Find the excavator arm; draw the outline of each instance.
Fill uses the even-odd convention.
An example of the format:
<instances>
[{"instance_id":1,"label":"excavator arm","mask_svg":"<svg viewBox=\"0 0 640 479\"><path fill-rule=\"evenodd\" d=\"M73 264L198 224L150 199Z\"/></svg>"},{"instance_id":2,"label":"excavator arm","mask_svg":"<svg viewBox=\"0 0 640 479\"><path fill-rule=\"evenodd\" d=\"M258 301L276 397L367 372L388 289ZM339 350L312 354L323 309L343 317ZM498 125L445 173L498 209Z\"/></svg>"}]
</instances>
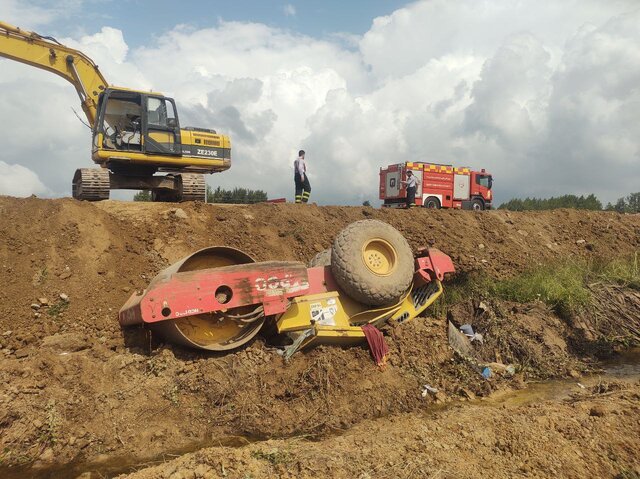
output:
<instances>
[{"instance_id":1,"label":"excavator arm","mask_svg":"<svg viewBox=\"0 0 640 479\"><path fill-rule=\"evenodd\" d=\"M40 36L36 33L23 30L0 21L0 56L15 60L56 74L73 84L81 100L81 105L91 127L95 124L96 120L99 94L107 88L108 84L96 64L80 51L62 45L53 38Z\"/></svg>"}]
</instances>

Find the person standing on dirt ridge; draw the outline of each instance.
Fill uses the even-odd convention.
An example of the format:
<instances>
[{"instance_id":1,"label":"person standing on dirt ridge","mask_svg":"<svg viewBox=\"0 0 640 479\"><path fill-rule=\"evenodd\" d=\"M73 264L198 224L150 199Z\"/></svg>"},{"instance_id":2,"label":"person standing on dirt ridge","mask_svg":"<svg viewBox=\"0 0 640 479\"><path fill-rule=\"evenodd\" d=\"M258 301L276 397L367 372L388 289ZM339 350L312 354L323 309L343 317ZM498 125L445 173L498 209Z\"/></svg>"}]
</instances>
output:
<instances>
[{"instance_id":1,"label":"person standing on dirt ridge","mask_svg":"<svg viewBox=\"0 0 640 479\"><path fill-rule=\"evenodd\" d=\"M403 180L400 182L406 185L406 207L409 208L415 206L415 197L418 183L420 182L417 179L413 174L411 170L406 171L406 180Z\"/></svg>"},{"instance_id":2,"label":"person standing on dirt ridge","mask_svg":"<svg viewBox=\"0 0 640 479\"><path fill-rule=\"evenodd\" d=\"M310 195L311 189L306 169L305 156L305 150L299 150L298 157L294 162L294 172L295 194L295 203L307 203Z\"/></svg>"}]
</instances>

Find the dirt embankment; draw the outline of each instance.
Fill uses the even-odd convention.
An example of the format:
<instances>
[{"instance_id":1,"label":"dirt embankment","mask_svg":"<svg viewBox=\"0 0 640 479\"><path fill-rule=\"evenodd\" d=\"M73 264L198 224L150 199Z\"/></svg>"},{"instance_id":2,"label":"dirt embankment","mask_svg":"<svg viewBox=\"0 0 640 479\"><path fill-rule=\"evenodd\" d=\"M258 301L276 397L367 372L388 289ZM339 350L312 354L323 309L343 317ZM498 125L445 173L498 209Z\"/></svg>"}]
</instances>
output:
<instances>
[{"instance_id":1,"label":"dirt embankment","mask_svg":"<svg viewBox=\"0 0 640 479\"><path fill-rule=\"evenodd\" d=\"M120 331L115 314L134 289L143 288L161 268L202 247L222 244L239 248L259 259L307 260L329 246L335 234L348 223L365 218L382 219L402 231L412 246L436 246L452 256L459 272L482 271L497 278L515 274L534 264L569 257L611 257L633 253L640 248L640 216L570 211L535 213L375 210L370 208L263 205L244 207L108 202L93 204L66 200L19 199L0 197L0 380L5 386L0 392L0 471L9 472L26 463L30 474L56 463L123 461L139 462L223 435L269 436L316 435L349 428L365 419L418 410L430 402L486 394L503 386L503 378L482 381L474 368L456 359L448 345L445 320L427 318L387 330L392 355L385 371L375 369L365 348L321 348L296 356L287 364L260 338L239 353L215 356L164 345L149 354L138 334ZM575 354L575 329L540 305L489 304L489 311L479 312L468 303L455 312L487 331L486 359L498 354L505 361L527 362L512 383L517 385L530 378L578 374L588 366ZM440 388L440 396L423 398L420 394L425 383ZM628 308L640 307L635 293L621 292ZM510 330L510 341L501 341L498 330Z\"/></svg>"}]
</instances>

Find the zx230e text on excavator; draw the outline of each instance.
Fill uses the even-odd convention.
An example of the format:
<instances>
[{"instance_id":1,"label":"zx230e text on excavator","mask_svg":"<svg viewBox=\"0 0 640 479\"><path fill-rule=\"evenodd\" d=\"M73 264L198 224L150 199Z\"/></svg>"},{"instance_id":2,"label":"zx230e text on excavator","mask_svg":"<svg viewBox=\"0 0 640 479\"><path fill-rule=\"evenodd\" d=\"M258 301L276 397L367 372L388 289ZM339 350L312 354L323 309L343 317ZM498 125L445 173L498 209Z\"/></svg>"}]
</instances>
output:
<instances>
[{"instance_id":1,"label":"zx230e text on excavator","mask_svg":"<svg viewBox=\"0 0 640 479\"><path fill-rule=\"evenodd\" d=\"M81 52L65 46L51 37L46 37L0 22L0 55L56 74L72 83L80 98L82 107L92 131L92 160L102 168L84 168L76 170L72 184L73 198L94 201L108 199L111 189L151 190L153 201L174 201L205 200L205 174L224 171L230 167L230 139L209 129L180 126L175 101L158 93L138 91L109 85L96 64Z\"/></svg>"}]
</instances>

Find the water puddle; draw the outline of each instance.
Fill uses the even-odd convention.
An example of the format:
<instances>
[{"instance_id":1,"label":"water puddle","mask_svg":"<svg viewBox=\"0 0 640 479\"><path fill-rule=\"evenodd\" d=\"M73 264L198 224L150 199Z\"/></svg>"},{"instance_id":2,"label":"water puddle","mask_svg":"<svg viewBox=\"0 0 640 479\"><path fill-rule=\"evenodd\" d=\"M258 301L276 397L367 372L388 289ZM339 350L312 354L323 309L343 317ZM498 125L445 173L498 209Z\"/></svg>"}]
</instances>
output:
<instances>
[{"instance_id":1,"label":"water puddle","mask_svg":"<svg viewBox=\"0 0 640 479\"><path fill-rule=\"evenodd\" d=\"M166 453L159 457L144 461L139 457L127 456L116 457L102 462L84 462L80 461L38 470L30 466L7 468L0 467L0 476L4 479L22 479L26 477L34 479L73 479L82 475L82 479L107 479L121 474L133 472L142 468L149 467L204 448L220 446L227 447L242 447L265 439L240 436L227 436L216 438L211 438ZM635 348L599 364L603 371L576 379L553 380L537 383L529 383L525 389L513 391L497 392L485 399L472 401L474 404L498 407L502 405L521 406L537 402L553 400L560 401L578 392L606 382L616 381L633 382L640 380L640 348ZM430 414L451 407L464 407L459 403L455 402L432 406L426 413Z\"/></svg>"},{"instance_id":2,"label":"water puddle","mask_svg":"<svg viewBox=\"0 0 640 479\"><path fill-rule=\"evenodd\" d=\"M603 370L575 379L564 379L552 380L536 383L528 383L526 388L521 390L499 392L493 393L490 397L477 402L489 406L499 406L503 405L520 406L538 402L551 400L560 401L568 398L582 390L587 390L599 384L613 381L632 382L640 380L640 348L634 348L618 355L614 358L601 362L599 366Z\"/></svg>"}]
</instances>

